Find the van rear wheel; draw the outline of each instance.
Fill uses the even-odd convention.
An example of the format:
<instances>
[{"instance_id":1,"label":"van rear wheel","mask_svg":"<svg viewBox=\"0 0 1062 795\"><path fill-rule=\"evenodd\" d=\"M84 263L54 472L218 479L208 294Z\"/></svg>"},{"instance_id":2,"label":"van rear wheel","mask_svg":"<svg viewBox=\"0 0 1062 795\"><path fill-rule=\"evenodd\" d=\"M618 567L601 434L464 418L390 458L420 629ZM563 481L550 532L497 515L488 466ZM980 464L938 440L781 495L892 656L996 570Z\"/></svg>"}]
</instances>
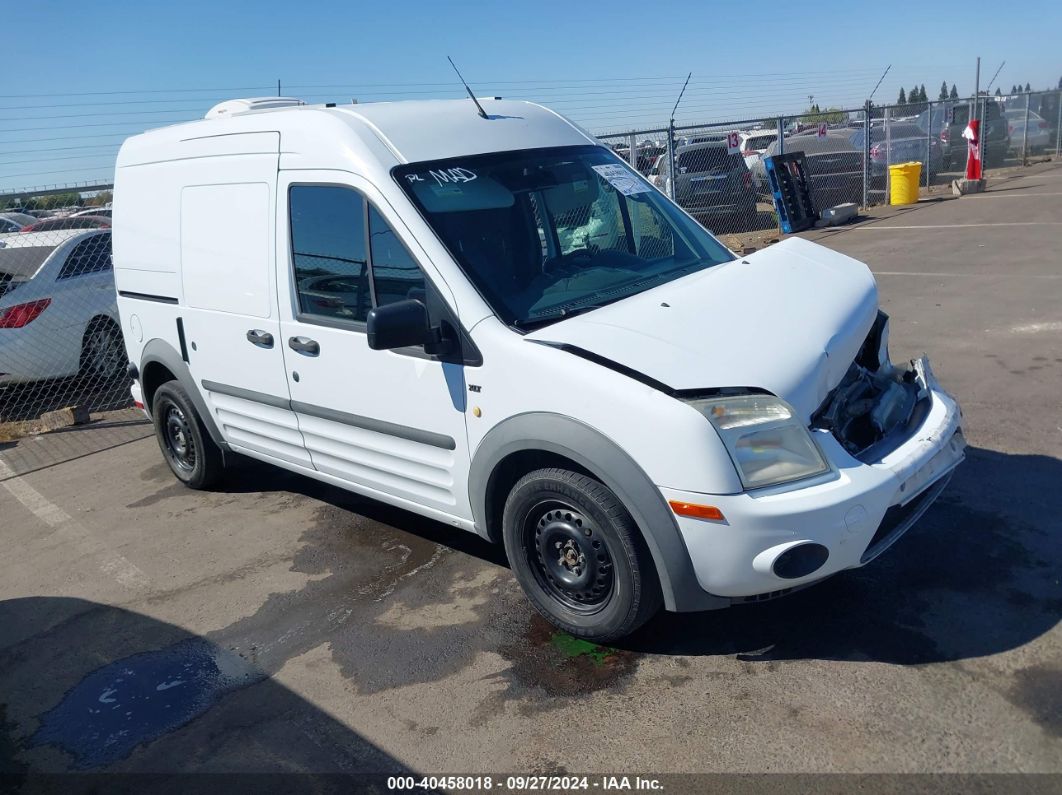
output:
<instances>
[{"instance_id":1,"label":"van rear wheel","mask_svg":"<svg viewBox=\"0 0 1062 795\"><path fill-rule=\"evenodd\" d=\"M154 395L152 413L157 439L165 459L174 475L190 488L198 489L208 488L220 479L224 468L221 451L205 430L191 400L182 386L176 381L169 381L160 386Z\"/></svg>"},{"instance_id":2,"label":"van rear wheel","mask_svg":"<svg viewBox=\"0 0 1062 795\"><path fill-rule=\"evenodd\" d=\"M574 636L604 643L628 635L652 617L660 607L661 595L652 560L635 523L615 494L601 483L585 475L553 467L530 473L515 483L503 511L503 540L515 576L535 608L550 622Z\"/></svg>"}]
</instances>

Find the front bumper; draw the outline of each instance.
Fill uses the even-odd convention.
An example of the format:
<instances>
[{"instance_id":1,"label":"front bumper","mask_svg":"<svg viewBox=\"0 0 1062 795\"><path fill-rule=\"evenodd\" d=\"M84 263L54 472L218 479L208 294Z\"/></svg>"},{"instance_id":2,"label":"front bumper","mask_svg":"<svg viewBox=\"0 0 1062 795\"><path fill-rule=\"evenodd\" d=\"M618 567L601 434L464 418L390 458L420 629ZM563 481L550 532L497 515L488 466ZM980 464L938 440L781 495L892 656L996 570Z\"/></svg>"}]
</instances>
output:
<instances>
[{"instance_id":1,"label":"front bumper","mask_svg":"<svg viewBox=\"0 0 1062 795\"><path fill-rule=\"evenodd\" d=\"M893 544L925 511L943 488L955 467L965 458L959 405L929 374L928 412L913 434L879 461L867 464L852 458L828 432L816 431L816 438L828 460L834 462L834 471L799 490L783 487L733 495L712 495L662 488L665 499L718 506L726 520L719 522L676 516L700 586L709 593L742 601L751 601L821 580L842 570L863 566ZM779 559L787 550L807 544L821 545L829 553L821 565L803 576L779 576Z\"/></svg>"}]
</instances>

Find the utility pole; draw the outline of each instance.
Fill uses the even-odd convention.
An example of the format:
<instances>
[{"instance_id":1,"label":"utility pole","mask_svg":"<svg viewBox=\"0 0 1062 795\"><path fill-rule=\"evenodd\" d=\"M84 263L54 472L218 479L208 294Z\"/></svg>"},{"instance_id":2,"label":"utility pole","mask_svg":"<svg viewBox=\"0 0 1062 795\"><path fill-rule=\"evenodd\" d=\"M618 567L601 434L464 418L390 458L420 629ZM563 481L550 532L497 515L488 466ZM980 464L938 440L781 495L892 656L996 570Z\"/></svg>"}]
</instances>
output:
<instances>
[{"instance_id":1,"label":"utility pole","mask_svg":"<svg viewBox=\"0 0 1062 795\"><path fill-rule=\"evenodd\" d=\"M281 96L281 81L278 77L277 84L277 97Z\"/></svg>"}]
</instances>

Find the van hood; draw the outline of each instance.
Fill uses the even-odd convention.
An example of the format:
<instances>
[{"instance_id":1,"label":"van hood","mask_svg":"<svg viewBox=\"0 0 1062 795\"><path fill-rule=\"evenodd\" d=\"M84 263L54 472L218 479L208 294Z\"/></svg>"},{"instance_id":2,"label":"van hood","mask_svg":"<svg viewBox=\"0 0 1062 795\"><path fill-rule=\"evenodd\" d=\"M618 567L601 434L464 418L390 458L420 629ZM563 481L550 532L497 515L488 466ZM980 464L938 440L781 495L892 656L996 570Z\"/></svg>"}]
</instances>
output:
<instances>
[{"instance_id":1,"label":"van hood","mask_svg":"<svg viewBox=\"0 0 1062 795\"><path fill-rule=\"evenodd\" d=\"M672 391L701 390L725 387L752 387L765 389L787 401L806 421L845 375L875 321L878 306L876 284L866 264L801 238L792 238L746 257L687 276L640 294L532 332L524 339L568 348L653 379Z\"/></svg>"}]
</instances>

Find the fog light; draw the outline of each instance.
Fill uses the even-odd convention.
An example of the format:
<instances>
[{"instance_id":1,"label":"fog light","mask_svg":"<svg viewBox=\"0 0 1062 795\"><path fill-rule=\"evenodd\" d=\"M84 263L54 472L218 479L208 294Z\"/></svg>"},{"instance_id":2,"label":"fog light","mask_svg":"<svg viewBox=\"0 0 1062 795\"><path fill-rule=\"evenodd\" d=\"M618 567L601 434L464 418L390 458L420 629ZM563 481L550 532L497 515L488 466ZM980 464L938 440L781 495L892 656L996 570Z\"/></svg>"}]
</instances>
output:
<instances>
[{"instance_id":1,"label":"fog light","mask_svg":"<svg viewBox=\"0 0 1062 795\"><path fill-rule=\"evenodd\" d=\"M829 552L825 546L814 543L805 543L790 548L777 557L773 565L772 570L776 577L787 579L797 579L808 575L821 568L828 558Z\"/></svg>"}]
</instances>

